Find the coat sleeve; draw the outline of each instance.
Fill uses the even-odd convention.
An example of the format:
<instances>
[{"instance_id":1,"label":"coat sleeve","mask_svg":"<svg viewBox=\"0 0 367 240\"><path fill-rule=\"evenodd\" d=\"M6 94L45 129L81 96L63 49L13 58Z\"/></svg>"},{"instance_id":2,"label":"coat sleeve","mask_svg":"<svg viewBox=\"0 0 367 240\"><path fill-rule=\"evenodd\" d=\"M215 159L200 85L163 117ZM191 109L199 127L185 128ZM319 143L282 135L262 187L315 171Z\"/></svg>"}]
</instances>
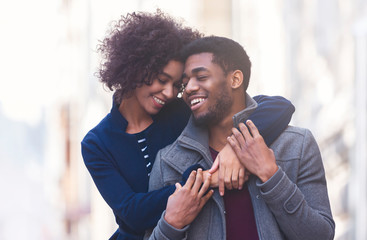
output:
<instances>
[{"instance_id":1,"label":"coat sleeve","mask_svg":"<svg viewBox=\"0 0 367 240\"><path fill-rule=\"evenodd\" d=\"M144 239L155 240L185 240L187 236L187 232L189 225L182 229L177 229L172 226L165 221L164 216L165 212L164 211L157 225L154 229L146 231L146 235L145 235ZM149 184L149 191L153 191L160 188L164 186L161 156L164 149L159 151L156 157L155 162L152 169Z\"/></svg>"},{"instance_id":2,"label":"coat sleeve","mask_svg":"<svg viewBox=\"0 0 367 240\"><path fill-rule=\"evenodd\" d=\"M110 159L108 152L105 152L101 147L103 144L96 135L91 132L89 132L82 142L82 153L85 164L93 179L100 193L109 206L111 207L115 215L119 217L124 222L121 224L124 224L138 233L144 234L145 230L155 226L166 206L168 197L174 192L176 186L171 186L163 187L154 191L145 193L143 192L135 192L127 182L123 175L119 172Z\"/></svg>"},{"instance_id":3,"label":"coat sleeve","mask_svg":"<svg viewBox=\"0 0 367 240\"><path fill-rule=\"evenodd\" d=\"M258 179L257 185L260 189L262 197L275 217L282 231L288 239L314 240L315 239L334 239L335 224L332 218L328 196L324 168L322 162L320 151L314 138L309 130L305 130L299 166L296 183L292 182L283 169L279 168L275 175L265 183L261 183Z\"/></svg>"},{"instance_id":4,"label":"coat sleeve","mask_svg":"<svg viewBox=\"0 0 367 240\"><path fill-rule=\"evenodd\" d=\"M251 115L248 119L252 120L269 147L273 143L286 128L290 122L292 116L295 110L295 108L292 103L288 100L280 96L273 96L259 95L254 97L254 100L258 103L258 107L256 109Z\"/></svg>"}]
</instances>

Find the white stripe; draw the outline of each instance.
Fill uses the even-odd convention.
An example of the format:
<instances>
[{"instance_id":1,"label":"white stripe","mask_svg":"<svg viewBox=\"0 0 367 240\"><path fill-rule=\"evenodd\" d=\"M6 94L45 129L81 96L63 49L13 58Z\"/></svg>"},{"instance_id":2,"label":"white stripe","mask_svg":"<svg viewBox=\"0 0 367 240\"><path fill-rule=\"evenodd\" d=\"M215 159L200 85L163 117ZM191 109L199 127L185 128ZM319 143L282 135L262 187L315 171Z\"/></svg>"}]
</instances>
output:
<instances>
[{"instance_id":1,"label":"white stripe","mask_svg":"<svg viewBox=\"0 0 367 240\"><path fill-rule=\"evenodd\" d=\"M141 150L142 152L146 150L147 148L147 146L142 149Z\"/></svg>"},{"instance_id":2,"label":"white stripe","mask_svg":"<svg viewBox=\"0 0 367 240\"><path fill-rule=\"evenodd\" d=\"M148 158L150 156L148 155L144 155L144 158Z\"/></svg>"},{"instance_id":3,"label":"white stripe","mask_svg":"<svg viewBox=\"0 0 367 240\"><path fill-rule=\"evenodd\" d=\"M145 166L148 167L151 165L151 162L150 162Z\"/></svg>"},{"instance_id":4,"label":"white stripe","mask_svg":"<svg viewBox=\"0 0 367 240\"><path fill-rule=\"evenodd\" d=\"M146 139L144 137L143 139L139 139L138 142L139 143L146 141Z\"/></svg>"}]
</instances>

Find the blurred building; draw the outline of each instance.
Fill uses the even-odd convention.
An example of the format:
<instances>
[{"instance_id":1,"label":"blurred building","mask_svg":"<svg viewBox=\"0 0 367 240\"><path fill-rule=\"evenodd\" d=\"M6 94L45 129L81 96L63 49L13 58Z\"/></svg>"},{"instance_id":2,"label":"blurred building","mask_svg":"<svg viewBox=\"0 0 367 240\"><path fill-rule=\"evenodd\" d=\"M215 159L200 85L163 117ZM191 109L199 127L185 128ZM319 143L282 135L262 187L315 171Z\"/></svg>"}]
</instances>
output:
<instances>
[{"instance_id":1,"label":"blurred building","mask_svg":"<svg viewBox=\"0 0 367 240\"><path fill-rule=\"evenodd\" d=\"M19 0L0 4L0 25L5 37L0 40L0 49L4 57L0 59L3 77L0 81L0 154L0 189L4 194L0 202L0 239L107 239L117 228L111 211L96 189L83 163L80 152L80 142L87 131L97 124L109 112L112 101L110 92L105 91L94 74L98 66L99 57L95 51L98 41L102 40L112 20L117 20L120 16L133 11L152 11L158 7L176 17L183 18L189 26L193 26L208 35L214 34L233 38L245 47L254 66L248 93L253 96L258 94L283 95L292 101L297 108L291 124L311 129L320 146L327 175L329 194L336 226L336 240L350 239L361 240L367 239L366 225L367 221L367 101L366 96L367 60L367 4L365 0L338 1L334 0L278 0L274 1L254 0L197 0L180 1L158 0L119 1L61 0L57 1L37 0L31 2Z\"/></svg>"}]
</instances>

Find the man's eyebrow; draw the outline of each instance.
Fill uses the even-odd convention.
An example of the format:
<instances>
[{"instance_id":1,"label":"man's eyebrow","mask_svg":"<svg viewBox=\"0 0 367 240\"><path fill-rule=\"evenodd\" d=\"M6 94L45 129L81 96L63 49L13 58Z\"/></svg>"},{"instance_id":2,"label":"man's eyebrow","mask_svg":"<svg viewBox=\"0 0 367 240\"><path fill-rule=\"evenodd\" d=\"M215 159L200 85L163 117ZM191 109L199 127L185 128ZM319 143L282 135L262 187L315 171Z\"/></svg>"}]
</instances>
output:
<instances>
[{"instance_id":1,"label":"man's eyebrow","mask_svg":"<svg viewBox=\"0 0 367 240\"><path fill-rule=\"evenodd\" d=\"M198 67L191 70L192 75L193 74L203 71L208 71L208 69L204 67ZM183 76L183 77L187 77L187 75L184 71Z\"/></svg>"},{"instance_id":2,"label":"man's eyebrow","mask_svg":"<svg viewBox=\"0 0 367 240\"><path fill-rule=\"evenodd\" d=\"M193 73L197 73L201 71L207 71L208 69L204 67L199 67L192 69L191 73L192 72Z\"/></svg>"}]
</instances>

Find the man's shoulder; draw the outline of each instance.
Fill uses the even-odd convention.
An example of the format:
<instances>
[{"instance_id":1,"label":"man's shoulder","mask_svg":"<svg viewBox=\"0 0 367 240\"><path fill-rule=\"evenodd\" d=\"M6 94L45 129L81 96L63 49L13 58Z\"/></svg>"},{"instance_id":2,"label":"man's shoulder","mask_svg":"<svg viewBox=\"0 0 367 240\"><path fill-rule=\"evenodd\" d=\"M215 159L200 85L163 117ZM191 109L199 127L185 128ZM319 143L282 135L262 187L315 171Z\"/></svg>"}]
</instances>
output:
<instances>
[{"instance_id":1,"label":"man's shoulder","mask_svg":"<svg viewBox=\"0 0 367 240\"><path fill-rule=\"evenodd\" d=\"M288 126L283 132L276 140L271 146L275 154L291 157L301 156L304 150L306 145L317 145L317 144L310 130L306 128L292 126Z\"/></svg>"},{"instance_id":2,"label":"man's shoulder","mask_svg":"<svg viewBox=\"0 0 367 240\"><path fill-rule=\"evenodd\" d=\"M280 134L280 137L287 138L299 139L303 139L303 138L312 136L312 134L310 130L306 128L293 126L289 125L284 131L284 132Z\"/></svg>"},{"instance_id":3,"label":"man's shoulder","mask_svg":"<svg viewBox=\"0 0 367 240\"><path fill-rule=\"evenodd\" d=\"M199 151L192 149L188 148L181 142L179 138L169 145L160 150L157 155L156 161L159 161L160 166L164 166L168 165L172 168L181 173L182 173L189 167L202 161L203 158Z\"/></svg>"},{"instance_id":4,"label":"man's shoulder","mask_svg":"<svg viewBox=\"0 0 367 240\"><path fill-rule=\"evenodd\" d=\"M178 146L177 145L177 140L174 141L174 142L170 144L159 150L158 154L160 157L160 159L165 158L166 158L166 156L173 152Z\"/></svg>"}]
</instances>

